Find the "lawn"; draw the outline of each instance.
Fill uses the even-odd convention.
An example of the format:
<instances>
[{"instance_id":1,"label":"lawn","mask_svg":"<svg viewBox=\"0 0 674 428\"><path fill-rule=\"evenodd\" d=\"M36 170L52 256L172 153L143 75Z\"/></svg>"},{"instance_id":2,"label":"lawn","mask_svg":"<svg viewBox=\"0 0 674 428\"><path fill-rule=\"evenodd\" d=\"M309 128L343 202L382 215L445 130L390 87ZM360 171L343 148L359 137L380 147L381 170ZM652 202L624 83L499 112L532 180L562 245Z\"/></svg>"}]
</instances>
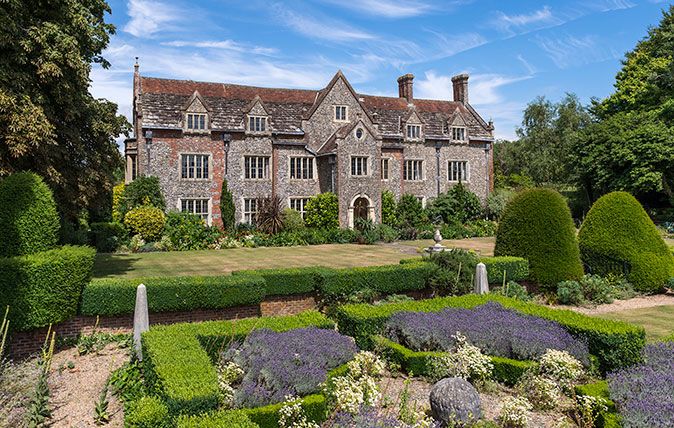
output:
<instances>
[{"instance_id":1,"label":"lawn","mask_svg":"<svg viewBox=\"0 0 674 428\"><path fill-rule=\"evenodd\" d=\"M663 306L656 306L648 308L625 310L618 312L610 312L599 315L600 317L630 322L642 326L646 329L647 337L651 341L656 340L674 332L674 305L667 305Z\"/></svg>"}]
</instances>

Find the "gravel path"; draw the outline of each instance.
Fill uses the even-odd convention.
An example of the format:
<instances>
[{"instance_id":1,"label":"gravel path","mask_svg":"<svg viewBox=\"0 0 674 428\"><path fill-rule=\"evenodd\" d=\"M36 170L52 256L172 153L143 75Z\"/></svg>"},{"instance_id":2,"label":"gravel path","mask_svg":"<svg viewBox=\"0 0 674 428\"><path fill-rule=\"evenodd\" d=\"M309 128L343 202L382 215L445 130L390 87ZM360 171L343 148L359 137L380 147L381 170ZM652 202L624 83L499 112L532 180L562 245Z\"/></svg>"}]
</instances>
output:
<instances>
[{"instance_id":1,"label":"gravel path","mask_svg":"<svg viewBox=\"0 0 674 428\"><path fill-rule=\"evenodd\" d=\"M110 344L97 354L91 354L79 356L76 348L72 348L58 352L54 356L49 381L51 395L50 404L53 413L51 418L53 428L91 428L96 427L93 417L95 404L110 373L121 366L128 358L128 350L119 348L116 344ZM109 391L109 399L108 414L111 418L109 423L104 426L108 428L123 428L123 412L121 404ZM74 369L67 369L68 361L74 362Z\"/></svg>"},{"instance_id":2,"label":"gravel path","mask_svg":"<svg viewBox=\"0 0 674 428\"><path fill-rule=\"evenodd\" d=\"M557 306L560 308L574 310L574 311L589 315L594 315L612 312L617 312L626 310L648 308L658 306L674 305L674 295L668 294L659 294L632 298L627 300L617 300L610 304L604 304L589 308L585 307L563 306Z\"/></svg>"}]
</instances>

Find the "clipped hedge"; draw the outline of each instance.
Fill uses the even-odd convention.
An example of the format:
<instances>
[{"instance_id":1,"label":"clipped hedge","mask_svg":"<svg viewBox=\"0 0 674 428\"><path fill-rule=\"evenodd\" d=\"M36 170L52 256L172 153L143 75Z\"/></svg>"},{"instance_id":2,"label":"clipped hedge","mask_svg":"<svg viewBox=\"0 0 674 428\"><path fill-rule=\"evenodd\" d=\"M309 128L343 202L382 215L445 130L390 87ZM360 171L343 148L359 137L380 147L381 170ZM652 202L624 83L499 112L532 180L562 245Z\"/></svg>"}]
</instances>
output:
<instances>
[{"instance_id":1,"label":"clipped hedge","mask_svg":"<svg viewBox=\"0 0 674 428\"><path fill-rule=\"evenodd\" d=\"M311 293L314 292L318 276L331 269L318 267L305 267L303 268L264 269L256 270L245 270L232 272L232 275L237 276L252 275L264 278L265 282L265 294L269 296L276 295L287 295Z\"/></svg>"},{"instance_id":2,"label":"clipped hedge","mask_svg":"<svg viewBox=\"0 0 674 428\"><path fill-rule=\"evenodd\" d=\"M577 396L590 396L595 398L604 400L604 403L607 407L607 411L599 413L594 427L601 428L620 428L622 425L620 416L617 411L615 404L610 398L608 383L605 381L599 381L593 383L575 386L575 392Z\"/></svg>"},{"instance_id":3,"label":"clipped hedge","mask_svg":"<svg viewBox=\"0 0 674 428\"><path fill-rule=\"evenodd\" d=\"M151 392L162 398L172 414L187 414L194 415L218 409L221 391L219 387L217 373L210 357L233 340L242 341L253 329L268 328L279 332L312 326L323 328L334 328L334 323L318 312L308 311L294 316L251 318L227 321L215 321L199 323L185 323L166 326L155 326L142 335L144 373Z\"/></svg>"},{"instance_id":4,"label":"clipped hedge","mask_svg":"<svg viewBox=\"0 0 674 428\"><path fill-rule=\"evenodd\" d=\"M428 278L432 274L434 267L431 263L411 263L406 264L338 269L326 269L321 272L321 276L316 286L321 298L328 301L336 301L360 290L368 289L385 294L395 294L424 289Z\"/></svg>"},{"instance_id":5,"label":"clipped hedge","mask_svg":"<svg viewBox=\"0 0 674 428\"><path fill-rule=\"evenodd\" d=\"M117 278L94 279L83 291L80 313L84 315L100 315L107 316L129 314L134 312L136 288L141 283L147 285L148 307L151 312L186 311L198 309L219 309L238 306L255 305L261 302L265 294L265 280L259 276L247 275L245 276L205 276L171 277Z\"/></svg>"},{"instance_id":6,"label":"clipped hedge","mask_svg":"<svg viewBox=\"0 0 674 428\"><path fill-rule=\"evenodd\" d=\"M487 269L488 281L491 284L502 284L504 271L506 283L510 281L524 281L529 275L529 264L527 260L521 257L507 256L499 256L495 257L484 257L480 258L480 262L484 263Z\"/></svg>"},{"instance_id":7,"label":"clipped hedge","mask_svg":"<svg viewBox=\"0 0 674 428\"><path fill-rule=\"evenodd\" d=\"M583 275L583 267L581 262L575 227L567 204L562 195L551 189L538 188L525 190L517 194L507 205L501 217L496 235L495 256L514 256L526 258L529 263L529 279L546 286L555 286L559 281L578 279Z\"/></svg>"},{"instance_id":8,"label":"clipped hedge","mask_svg":"<svg viewBox=\"0 0 674 428\"><path fill-rule=\"evenodd\" d=\"M10 175L0 181L0 257L10 257L24 255L49 250L55 247L57 243L60 224L55 202L51 191L38 174L27 172L22 172Z\"/></svg>"},{"instance_id":9,"label":"clipped hedge","mask_svg":"<svg viewBox=\"0 0 674 428\"><path fill-rule=\"evenodd\" d=\"M65 246L57 249L11 258L0 258L0 307L10 306L11 327L15 330L29 330L61 322L77 314L78 305L84 288L91 277L95 254L95 249L88 247Z\"/></svg>"},{"instance_id":10,"label":"clipped hedge","mask_svg":"<svg viewBox=\"0 0 674 428\"><path fill-rule=\"evenodd\" d=\"M128 414L125 415L125 426L129 428L167 428L171 426L168 410L162 401L156 397L147 396L141 398L132 405Z\"/></svg>"},{"instance_id":11,"label":"clipped hedge","mask_svg":"<svg viewBox=\"0 0 674 428\"><path fill-rule=\"evenodd\" d=\"M368 349L373 346L372 337L382 333L385 324L393 314L401 311L434 312L453 307L464 308L472 308L490 301L495 301L506 307L523 314L535 316L556 322L566 328L573 336L587 341L590 353L597 357L601 371L606 372L629 366L641 361L641 351L645 343L645 331L642 327L623 322L591 317L571 311L550 308L532 303L524 302L497 295L467 295L455 297L446 297L417 301L394 303L374 306L365 304L344 305L336 309L335 315L340 331L355 338L357 343L361 348Z\"/></svg>"},{"instance_id":12,"label":"clipped hedge","mask_svg":"<svg viewBox=\"0 0 674 428\"><path fill-rule=\"evenodd\" d=\"M248 418L262 428L278 428L279 412L283 406L283 402L262 407L246 409L242 410L248 415ZM308 420L320 423L325 420L328 410L325 397L321 394L313 394L303 398L301 405Z\"/></svg>"},{"instance_id":13,"label":"clipped hedge","mask_svg":"<svg viewBox=\"0 0 674 428\"><path fill-rule=\"evenodd\" d=\"M628 280L633 284L636 290L646 292L661 292L668 279L674 276L674 258L655 226L639 202L627 192L612 192L601 197L593 205L586 217L579 232L579 244L583 261L595 272L601 274L617 270L623 274L621 261L627 262L629 266Z\"/></svg>"},{"instance_id":14,"label":"clipped hedge","mask_svg":"<svg viewBox=\"0 0 674 428\"><path fill-rule=\"evenodd\" d=\"M428 375L430 368L429 364L431 359L436 357L440 357L447 354L445 352L427 351L414 351L402 345L378 335L373 338L374 347L390 360L399 364L403 370L416 376L418 375L423 376ZM490 358L494 366L493 374L493 379L507 385L515 385L524 372L536 363L529 361L520 361L512 359L492 356Z\"/></svg>"},{"instance_id":15,"label":"clipped hedge","mask_svg":"<svg viewBox=\"0 0 674 428\"><path fill-rule=\"evenodd\" d=\"M206 415L190 416L182 416L177 419L177 428L221 428L225 427L232 428L258 428L259 425L251 421L247 414L242 411L222 411Z\"/></svg>"}]
</instances>

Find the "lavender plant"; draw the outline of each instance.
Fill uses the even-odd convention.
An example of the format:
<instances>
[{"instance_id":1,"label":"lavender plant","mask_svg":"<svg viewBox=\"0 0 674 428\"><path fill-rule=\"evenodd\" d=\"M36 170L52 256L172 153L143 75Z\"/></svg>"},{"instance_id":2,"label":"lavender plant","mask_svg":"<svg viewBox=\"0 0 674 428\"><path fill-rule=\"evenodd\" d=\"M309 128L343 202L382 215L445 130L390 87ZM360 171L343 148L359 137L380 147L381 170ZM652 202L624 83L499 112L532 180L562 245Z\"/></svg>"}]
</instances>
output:
<instances>
[{"instance_id":1,"label":"lavender plant","mask_svg":"<svg viewBox=\"0 0 674 428\"><path fill-rule=\"evenodd\" d=\"M326 380L328 371L341 365L352 359L358 350L352 338L341 335L335 331L311 327L279 333L264 329L253 331L242 344L231 347L223 356L223 361L232 361L240 366L245 373L234 395L234 407L256 407L281 402L289 395L302 397L318 391L319 385Z\"/></svg>"},{"instance_id":2,"label":"lavender plant","mask_svg":"<svg viewBox=\"0 0 674 428\"><path fill-rule=\"evenodd\" d=\"M589 352L586 344L576 339L560 325L555 322L532 316L524 315L506 308L495 302L489 302L471 309L453 308L431 313L415 312L400 312L392 316L386 324L385 333L389 338L417 351L451 351L456 345L455 334L460 331L473 344L489 355L528 360L534 360L545 354L550 349L566 351L587 366L589 366Z\"/></svg>"},{"instance_id":3,"label":"lavender plant","mask_svg":"<svg viewBox=\"0 0 674 428\"><path fill-rule=\"evenodd\" d=\"M615 402L622 417L623 426L627 428L666 427L674 426L674 341L648 345L644 350L644 363L610 374L608 380L611 399Z\"/></svg>"}]
</instances>

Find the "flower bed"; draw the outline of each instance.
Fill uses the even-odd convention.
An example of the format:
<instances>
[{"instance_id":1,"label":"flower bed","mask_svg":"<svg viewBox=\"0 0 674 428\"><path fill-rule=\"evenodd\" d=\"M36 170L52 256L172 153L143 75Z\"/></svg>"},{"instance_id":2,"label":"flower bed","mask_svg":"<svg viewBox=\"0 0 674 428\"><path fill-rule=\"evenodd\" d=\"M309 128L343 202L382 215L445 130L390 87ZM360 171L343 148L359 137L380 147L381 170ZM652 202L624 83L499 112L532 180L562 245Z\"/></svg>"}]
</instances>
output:
<instances>
[{"instance_id":1,"label":"flower bed","mask_svg":"<svg viewBox=\"0 0 674 428\"><path fill-rule=\"evenodd\" d=\"M459 332L466 336L473 345L477 346L488 355L523 360L537 359L549 349L565 350L588 366L590 361L587 345L574 337L558 323L533 316L520 314L495 302L489 302L471 309L451 308L436 312L400 312L395 314L387 321L384 332L387 337L415 351L451 351L455 345L454 335Z\"/></svg>"},{"instance_id":2,"label":"flower bed","mask_svg":"<svg viewBox=\"0 0 674 428\"><path fill-rule=\"evenodd\" d=\"M437 312L449 308L473 308L493 300L521 314L531 315L559 323L575 338L587 340L590 354L596 357L601 371L606 372L629 366L641 361L641 351L645 343L645 332L643 328L627 323L590 317L571 311L554 309L531 303L527 303L496 295L465 295L467 296L439 298L420 301L394 303L375 306L363 304L341 306L334 313L341 332L353 336L360 347L366 349L373 346L372 338L377 335L383 333L386 322L396 313L405 311L422 312Z\"/></svg>"},{"instance_id":3,"label":"flower bed","mask_svg":"<svg viewBox=\"0 0 674 428\"><path fill-rule=\"evenodd\" d=\"M623 425L627 427L669 427L674 426L674 342L665 342L646 346L644 350L644 363L610 374L608 378L610 397L615 403L622 417Z\"/></svg>"}]
</instances>

